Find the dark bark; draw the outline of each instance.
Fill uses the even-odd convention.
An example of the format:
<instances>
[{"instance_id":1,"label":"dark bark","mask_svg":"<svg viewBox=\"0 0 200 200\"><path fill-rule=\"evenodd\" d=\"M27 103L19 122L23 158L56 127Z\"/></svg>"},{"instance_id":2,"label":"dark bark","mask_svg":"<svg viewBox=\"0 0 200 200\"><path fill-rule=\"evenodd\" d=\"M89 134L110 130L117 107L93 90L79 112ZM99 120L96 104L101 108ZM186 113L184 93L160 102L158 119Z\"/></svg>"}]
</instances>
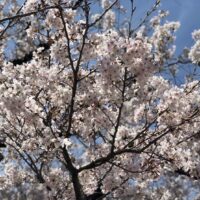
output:
<instances>
[{"instance_id":1,"label":"dark bark","mask_svg":"<svg viewBox=\"0 0 200 200\"><path fill-rule=\"evenodd\" d=\"M80 183L78 176L78 174L76 171L75 173L73 172L71 173L72 177L72 181L75 193L76 199L77 200L87 200L86 196L83 191L82 186Z\"/></svg>"},{"instance_id":2,"label":"dark bark","mask_svg":"<svg viewBox=\"0 0 200 200\"><path fill-rule=\"evenodd\" d=\"M27 54L22 58L17 58L9 62L13 63L13 65L22 65L23 63L27 63L33 59L33 51L31 51L31 52ZM48 50L50 48L50 44L46 43L42 43L38 45L37 48L42 47L44 48L43 51Z\"/></svg>"},{"instance_id":3,"label":"dark bark","mask_svg":"<svg viewBox=\"0 0 200 200\"><path fill-rule=\"evenodd\" d=\"M6 147L5 143L1 142L0 143L0 148L5 148Z\"/></svg>"},{"instance_id":4,"label":"dark bark","mask_svg":"<svg viewBox=\"0 0 200 200\"><path fill-rule=\"evenodd\" d=\"M66 168L70 173L73 186L76 198L76 200L87 200L86 196L83 191L82 186L79 179L78 175L78 171L73 165L70 157L67 151L64 146L64 148L62 148L63 151L63 155L66 162L65 166Z\"/></svg>"},{"instance_id":5,"label":"dark bark","mask_svg":"<svg viewBox=\"0 0 200 200\"><path fill-rule=\"evenodd\" d=\"M98 187L93 194L87 196L87 200L99 200L103 199L103 198L105 194L103 194L101 189L102 188Z\"/></svg>"}]
</instances>

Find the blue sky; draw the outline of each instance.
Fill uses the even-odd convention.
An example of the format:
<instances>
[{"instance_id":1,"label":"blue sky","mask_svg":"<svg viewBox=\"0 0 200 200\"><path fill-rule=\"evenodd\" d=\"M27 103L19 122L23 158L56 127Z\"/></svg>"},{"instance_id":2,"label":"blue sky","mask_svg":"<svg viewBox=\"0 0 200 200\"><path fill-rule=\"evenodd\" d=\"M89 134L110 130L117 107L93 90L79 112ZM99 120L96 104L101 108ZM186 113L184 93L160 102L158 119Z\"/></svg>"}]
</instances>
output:
<instances>
[{"instance_id":1,"label":"blue sky","mask_svg":"<svg viewBox=\"0 0 200 200\"><path fill-rule=\"evenodd\" d=\"M181 25L179 29L176 33L176 39L175 43L176 47L176 55L179 56L184 48L185 47L186 47L190 48L194 43L191 34L195 29L200 29L200 0L160 0L161 4L158 10L168 10L170 14L169 15L166 19L169 21L180 21ZM134 25L136 26L140 20L144 17L147 11L150 10L156 1L157 0L133 0L135 3L136 7L136 11L134 14ZM178 73L176 77L176 81L175 82L179 85L184 83L186 74L192 74L194 69L190 65L186 65L180 68L179 67ZM125 8L129 9L130 4L130 0L121 0ZM198 67L198 72L200 75L200 70ZM169 78L167 74L165 74L168 78ZM173 82L173 77L172 80Z\"/></svg>"},{"instance_id":2,"label":"blue sky","mask_svg":"<svg viewBox=\"0 0 200 200\"><path fill-rule=\"evenodd\" d=\"M182 49L186 46L190 46L193 42L191 38L191 32L195 29L199 29L200 27L200 0L163 0L162 7L165 9L169 10L171 14L170 14L169 18L174 20L178 20L181 22L181 26L179 31L177 33L177 50Z\"/></svg>"},{"instance_id":3,"label":"blue sky","mask_svg":"<svg viewBox=\"0 0 200 200\"><path fill-rule=\"evenodd\" d=\"M169 10L170 14L168 18L167 18L170 22L170 20L179 21L181 22L181 26L179 30L176 35L177 35L177 41L176 39L177 48L177 52L180 53L180 52L185 46L190 47L193 43L191 36L191 32L195 29L199 29L200 27L200 0L161 0L161 5L159 9L165 10ZM136 21L144 15L145 11L147 11L152 6L155 1L156 0L135 0L135 2L137 7L137 11L135 14Z\"/></svg>"}]
</instances>

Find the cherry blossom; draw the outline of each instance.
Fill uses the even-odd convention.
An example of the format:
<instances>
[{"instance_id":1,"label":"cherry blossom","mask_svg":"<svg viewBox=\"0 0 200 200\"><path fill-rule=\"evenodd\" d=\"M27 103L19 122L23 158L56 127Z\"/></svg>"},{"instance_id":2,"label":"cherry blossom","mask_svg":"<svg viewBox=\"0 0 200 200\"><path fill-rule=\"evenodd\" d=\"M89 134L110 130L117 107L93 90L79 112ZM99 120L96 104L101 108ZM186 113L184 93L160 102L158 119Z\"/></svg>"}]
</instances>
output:
<instances>
[{"instance_id":1,"label":"cherry blossom","mask_svg":"<svg viewBox=\"0 0 200 200\"><path fill-rule=\"evenodd\" d=\"M169 12L160 11L156 12L161 2L157 0L152 10L148 12L146 18L134 30L131 25L132 17L127 28L127 20L117 23L118 15L124 12L125 17L128 14L118 0L102 0L99 4L89 0L65 1L52 0L44 1L27 0L21 7L20 2L13 0L8 2L14 7L11 12L5 12L6 2L0 3L0 69L0 142L5 143L6 148L2 149L2 161L3 171L0 177L0 188L3 194L13 190L17 191L21 188L26 194L28 199L32 199L33 192L42 194L38 198L57 200L92 200L112 198L145 199L175 199L171 182L179 188L180 192L177 198L181 199L190 194L184 186L191 183L191 188L199 190L199 185L193 180L198 180L200 172L199 162L200 158L199 124L200 85L198 80L184 81L181 85L173 82L166 75L174 65L189 63L195 65L199 63L200 30L195 30L192 34L195 43L190 49L184 50L184 54L176 58L175 49L176 32L180 26L180 22L166 21ZM12 56L8 56L9 42L13 43ZM183 178L184 184L180 183ZM155 15L151 16L154 11Z\"/></svg>"}]
</instances>

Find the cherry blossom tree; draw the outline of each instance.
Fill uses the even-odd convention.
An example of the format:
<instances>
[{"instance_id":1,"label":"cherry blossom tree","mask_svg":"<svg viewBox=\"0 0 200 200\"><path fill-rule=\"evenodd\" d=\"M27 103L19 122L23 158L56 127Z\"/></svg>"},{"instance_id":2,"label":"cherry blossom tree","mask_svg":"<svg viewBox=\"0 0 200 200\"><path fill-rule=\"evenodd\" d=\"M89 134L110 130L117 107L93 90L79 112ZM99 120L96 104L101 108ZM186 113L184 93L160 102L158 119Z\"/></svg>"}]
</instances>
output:
<instances>
[{"instance_id":1,"label":"cherry blossom tree","mask_svg":"<svg viewBox=\"0 0 200 200\"><path fill-rule=\"evenodd\" d=\"M1 156L3 169L0 179L0 187L4 196L9 195L17 188L25 193L23 199L82 200L113 199L132 199L136 198L145 199L174 199L178 196L181 200L189 192L185 186L190 184L193 189L200 187L195 181L199 179L200 167L200 143L199 139L200 129L200 86L198 78L187 74L183 84L178 84L162 74L170 72L172 78L176 78L177 69L189 66L197 73L200 60L200 30L195 30L192 34L194 45L189 49L184 49L183 54L177 57L175 53L175 32L180 27L180 22L171 22L164 20L169 13L164 11L158 11L160 0L155 2L139 24L133 28L132 23L136 8L133 0L127 0L129 10L118 0L104 0L100 2L96 0L27 0L23 2L15 0L1 0L0 5L0 116L0 132L2 152ZM173 191L172 182L180 190L176 195ZM156 187L153 186L156 180L160 181ZM118 20L119 15L124 16Z\"/></svg>"}]
</instances>

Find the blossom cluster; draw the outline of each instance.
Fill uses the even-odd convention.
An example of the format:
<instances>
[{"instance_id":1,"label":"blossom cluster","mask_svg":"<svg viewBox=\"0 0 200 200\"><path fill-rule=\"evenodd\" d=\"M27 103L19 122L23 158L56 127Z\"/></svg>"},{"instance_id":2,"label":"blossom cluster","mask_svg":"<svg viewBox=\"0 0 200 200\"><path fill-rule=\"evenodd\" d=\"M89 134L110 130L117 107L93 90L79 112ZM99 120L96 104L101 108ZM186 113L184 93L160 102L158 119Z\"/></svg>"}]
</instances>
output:
<instances>
[{"instance_id":1,"label":"blossom cluster","mask_svg":"<svg viewBox=\"0 0 200 200\"><path fill-rule=\"evenodd\" d=\"M200 60L200 30L195 30L192 34L192 36L195 41L195 43L192 47L189 53L189 57L194 64L199 64Z\"/></svg>"}]
</instances>

